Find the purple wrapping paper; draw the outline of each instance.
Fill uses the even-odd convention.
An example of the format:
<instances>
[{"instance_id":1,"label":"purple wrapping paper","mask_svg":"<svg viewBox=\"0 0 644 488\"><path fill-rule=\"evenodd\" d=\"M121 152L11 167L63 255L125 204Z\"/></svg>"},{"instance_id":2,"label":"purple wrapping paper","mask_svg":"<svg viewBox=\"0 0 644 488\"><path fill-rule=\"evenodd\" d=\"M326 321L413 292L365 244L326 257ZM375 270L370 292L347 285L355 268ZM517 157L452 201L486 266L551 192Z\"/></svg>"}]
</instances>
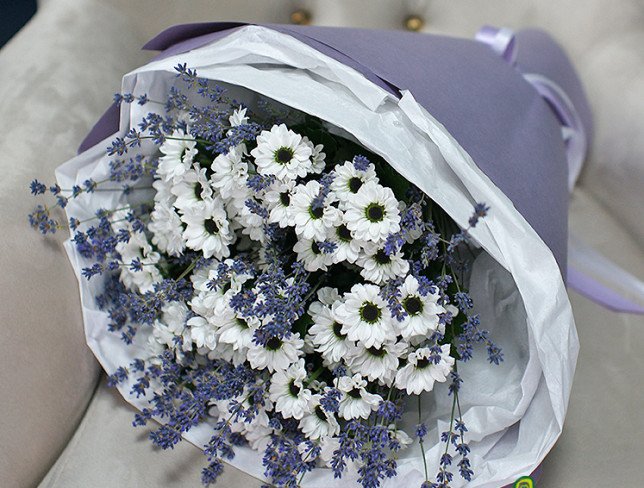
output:
<instances>
[{"instance_id":1,"label":"purple wrapping paper","mask_svg":"<svg viewBox=\"0 0 644 488\"><path fill-rule=\"evenodd\" d=\"M401 90L409 90L420 104L445 126L487 176L504 192L552 251L564 277L567 258L568 170L560 123L548 104L522 76L521 72L541 74L557 83L571 99L582 120L586 134L590 139L591 115L583 90L571 64L559 46L545 33L533 30L519 32L516 36L516 68L510 65L485 45L473 40L404 32L287 25L264 25L269 28L292 36L325 54L357 70L371 81L395 94ZM248 24L223 22L179 25L169 28L147 43L144 48L163 51L160 58L188 51L225 36L233 29ZM118 111L112 106L80 146L83 151L118 130Z\"/></svg>"},{"instance_id":2,"label":"purple wrapping paper","mask_svg":"<svg viewBox=\"0 0 644 488\"><path fill-rule=\"evenodd\" d=\"M550 248L565 278L567 255L568 167L560 121L546 101L523 77L521 73L536 73L550 79L565 91L580 117L586 137L590 139L591 122L589 108L580 83L569 61L561 49L547 34L532 30L516 33L516 63L510 64L486 45L472 40L403 32L281 25L263 25L269 28L291 36L359 72L367 79L395 95L404 90L409 90L417 102L442 124L468 153L479 167L513 203L516 208ZM178 25L167 29L145 45L145 49L161 51L157 59L189 51L224 37L236 29L249 24L228 22ZM114 104L97 123L80 147L82 152L119 130L119 110ZM538 477L539 469L532 475Z\"/></svg>"}]
</instances>

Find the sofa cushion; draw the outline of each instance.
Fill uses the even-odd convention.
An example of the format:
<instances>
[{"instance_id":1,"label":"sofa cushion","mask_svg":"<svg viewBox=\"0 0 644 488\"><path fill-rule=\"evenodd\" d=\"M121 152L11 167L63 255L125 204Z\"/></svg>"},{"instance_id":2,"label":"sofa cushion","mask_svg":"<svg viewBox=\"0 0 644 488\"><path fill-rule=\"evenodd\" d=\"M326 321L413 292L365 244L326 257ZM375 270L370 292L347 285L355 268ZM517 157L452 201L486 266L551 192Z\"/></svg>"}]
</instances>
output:
<instances>
[{"instance_id":1,"label":"sofa cushion","mask_svg":"<svg viewBox=\"0 0 644 488\"><path fill-rule=\"evenodd\" d=\"M7 488L35 486L60 454L79 422L98 381L98 364L85 344L76 279L61 245L67 233L63 231L45 239L28 227L27 215L37 203L29 194L28 185L35 177L52 183L54 168L74 155L76 147L119 87L121 74L145 60L136 48L142 41L128 25L126 17L93 1L77 0L59 0L46 4L25 28L0 51L0 218L2 237L0 244L0 321L2 332L0 343L0 391L2 395L2 417L0 421L0 485Z\"/></svg>"},{"instance_id":2,"label":"sofa cushion","mask_svg":"<svg viewBox=\"0 0 644 488\"><path fill-rule=\"evenodd\" d=\"M63 454L42 482L38 488L146 488L150 487L165 488L200 487L200 470L207 465L207 460L198 448L187 442L181 442L172 450L165 451L153 447L147 436L153 426L135 428L131 426L135 410L126 402L115 389L110 388L102 381L78 429ZM226 466L218 482L218 486L258 488L262 483L231 466Z\"/></svg>"}]
</instances>

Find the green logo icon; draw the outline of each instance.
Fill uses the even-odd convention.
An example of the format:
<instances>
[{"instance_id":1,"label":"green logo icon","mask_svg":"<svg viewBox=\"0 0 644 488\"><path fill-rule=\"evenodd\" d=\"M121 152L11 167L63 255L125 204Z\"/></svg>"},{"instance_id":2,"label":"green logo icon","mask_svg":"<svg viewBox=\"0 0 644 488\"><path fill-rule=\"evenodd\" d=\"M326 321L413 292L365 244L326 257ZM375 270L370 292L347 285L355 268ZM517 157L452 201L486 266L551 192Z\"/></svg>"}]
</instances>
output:
<instances>
[{"instance_id":1,"label":"green logo icon","mask_svg":"<svg viewBox=\"0 0 644 488\"><path fill-rule=\"evenodd\" d=\"M514 488L534 488L534 482L532 478L528 476L525 476L520 478L513 484Z\"/></svg>"}]
</instances>

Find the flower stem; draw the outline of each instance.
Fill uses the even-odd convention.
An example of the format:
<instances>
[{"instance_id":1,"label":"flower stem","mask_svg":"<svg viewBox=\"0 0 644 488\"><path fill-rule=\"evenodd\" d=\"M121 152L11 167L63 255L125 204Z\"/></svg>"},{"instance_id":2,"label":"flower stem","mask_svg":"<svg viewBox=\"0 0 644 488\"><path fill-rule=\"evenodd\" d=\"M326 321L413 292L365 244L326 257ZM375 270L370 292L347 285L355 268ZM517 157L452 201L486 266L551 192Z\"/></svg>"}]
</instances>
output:
<instances>
[{"instance_id":1,"label":"flower stem","mask_svg":"<svg viewBox=\"0 0 644 488\"><path fill-rule=\"evenodd\" d=\"M429 482L428 470L424 447L424 442L419 436L419 445L421 449L422 456L424 468L425 480ZM421 400L421 396L418 394L418 423L421 424L422 422Z\"/></svg>"},{"instance_id":2,"label":"flower stem","mask_svg":"<svg viewBox=\"0 0 644 488\"><path fill-rule=\"evenodd\" d=\"M310 377L306 380L305 386L308 386L314 381L323 373L325 369L324 367L320 367L312 373Z\"/></svg>"}]
</instances>

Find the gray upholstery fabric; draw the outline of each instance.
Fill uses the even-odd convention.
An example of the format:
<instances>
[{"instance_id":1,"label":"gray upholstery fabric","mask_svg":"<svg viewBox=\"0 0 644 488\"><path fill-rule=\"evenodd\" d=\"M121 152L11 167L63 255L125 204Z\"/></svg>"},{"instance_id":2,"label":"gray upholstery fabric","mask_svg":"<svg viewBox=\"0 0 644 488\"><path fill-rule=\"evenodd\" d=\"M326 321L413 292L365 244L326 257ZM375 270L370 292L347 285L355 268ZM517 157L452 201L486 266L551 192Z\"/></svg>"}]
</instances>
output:
<instances>
[{"instance_id":1,"label":"gray upholstery fabric","mask_svg":"<svg viewBox=\"0 0 644 488\"><path fill-rule=\"evenodd\" d=\"M171 452L152 448L147 436L150 431L149 427L133 428L131 424L134 413L133 408L125 402L115 389L108 388L103 380L98 388L83 420L63 454L41 483L39 488L97 488L200 487L200 471L206 464L206 457L194 446L186 442L179 443ZM231 466L227 466L218 483L222 486L256 488L261 485L260 481L248 476Z\"/></svg>"},{"instance_id":2,"label":"gray upholstery fabric","mask_svg":"<svg viewBox=\"0 0 644 488\"><path fill-rule=\"evenodd\" d=\"M61 245L66 233L45 239L30 229L26 217L37 201L28 195L28 183L35 177L52 183L54 168L74 155L78 143L104 109L113 92L118 90L121 73L144 60L136 48L141 42L134 31L124 29L125 19L115 11L101 7L98 3L75 0L47 4L18 36L0 51L0 224L3 233L0 242L0 331L0 392L2 399L0 426L0 485L6 488L35 486L61 452L81 418L98 380L98 365L85 344L76 279ZM97 26L96 19L104 19Z\"/></svg>"},{"instance_id":3,"label":"gray upholstery fabric","mask_svg":"<svg viewBox=\"0 0 644 488\"><path fill-rule=\"evenodd\" d=\"M84 342L76 282L61 246L64 235L43 239L27 228L26 216L35 202L25 191L32 178L52 180L54 167L72 157L78 144L119 88L121 75L149 57L137 49L146 39L169 24L193 21L239 19L248 21L287 22L293 3L289 0L231 0L180 2L165 0L43 0L40 12L21 33L0 51L0 223L3 233L0 245L0 297L0 387L3 414L0 421L0 487L35 487L54 461L58 460L41 485L48 488L91 487L197 486L203 458L198 449L186 443L171 453L154 453L143 433L130 427L131 408L101 385L79 429L73 434L96 385L99 370ZM609 0L527 0L518 4L509 0L464 0L457 2L428 2L426 30L471 37L482 23L515 27L538 25L550 30L568 49L588 89L596 116L596 142L573 203L571 225L589 241L642 278L644 233L642 222L644 164L644 68L644 4L639 0L624 0L617 9ZM564 435L544 465L543 487L627 486L641 470L644 398L637 386L644 370L640 352L644 344L644 324L641 318L610 313L573 294L572 299L582 345L579 364ZM384 0L312 0L300 3L312 9L315 23L369 27L398 28L411 2ZM222 485L257 487L257 482L230 468Z\"/></svg>"}]
</instances>

